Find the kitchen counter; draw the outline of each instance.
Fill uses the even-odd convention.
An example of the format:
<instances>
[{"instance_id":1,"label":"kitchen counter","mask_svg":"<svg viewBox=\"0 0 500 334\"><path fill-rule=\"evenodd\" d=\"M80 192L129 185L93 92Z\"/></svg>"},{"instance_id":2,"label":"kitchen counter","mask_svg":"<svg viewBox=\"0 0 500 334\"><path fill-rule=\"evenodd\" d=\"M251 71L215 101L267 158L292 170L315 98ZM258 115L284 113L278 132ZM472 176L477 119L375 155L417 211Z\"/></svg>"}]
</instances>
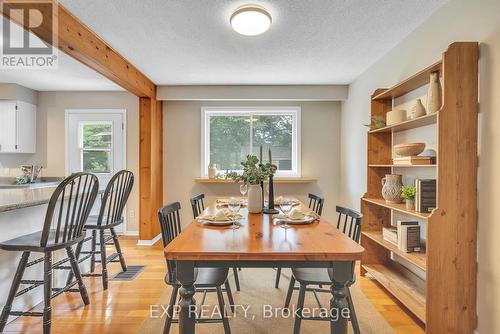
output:
<instances>
[{"instance_id":1,"label":"kitchen counter","mask_svg":"<svg viewBox=\"0 0 500 334\"><path fill-rule=\"evenodd\" d=\"M56 187L57 186L49 186L51 187L35 188L5 189L0 189L0 212L4 212L12 210L45 204L49 202L50 198Z\"/></svg>"}]
</instances>

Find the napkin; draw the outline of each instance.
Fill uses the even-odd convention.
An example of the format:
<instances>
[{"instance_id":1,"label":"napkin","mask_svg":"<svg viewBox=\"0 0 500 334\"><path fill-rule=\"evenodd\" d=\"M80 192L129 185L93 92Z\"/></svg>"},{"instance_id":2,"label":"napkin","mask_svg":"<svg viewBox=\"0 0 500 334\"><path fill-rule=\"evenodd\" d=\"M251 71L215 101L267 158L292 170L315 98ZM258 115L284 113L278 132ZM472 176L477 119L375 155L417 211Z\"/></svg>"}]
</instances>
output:
<instances>
[{"instance_id":1,"label":"napkin","mask_svg":"<svg viewBox=\"0 0 500 334\"><path fill-rule=\"evenodd\" d=\"M221 222L226 221L236 221L242 219L243 217L242 215L233 213L227 209L223 209L216 212L216 214L212 215L201 215L197 217L198 222L199 221L217 221Z\"/></svg>"},{"instance_id":2,"label":"napkin","mask_svg":"<svg viewBox=\"0 0 500 334\"><path fill-rule=\"evenodd\" d=\"M303 219L307 216L312 217L315 219L319 219L321 217L316 213L308 209L307 210L298 208L293 208L288 215L284 214L283 213L274 215L273 217L279 219L284 219L299 220Z\"/></svg>"}]
</instances>

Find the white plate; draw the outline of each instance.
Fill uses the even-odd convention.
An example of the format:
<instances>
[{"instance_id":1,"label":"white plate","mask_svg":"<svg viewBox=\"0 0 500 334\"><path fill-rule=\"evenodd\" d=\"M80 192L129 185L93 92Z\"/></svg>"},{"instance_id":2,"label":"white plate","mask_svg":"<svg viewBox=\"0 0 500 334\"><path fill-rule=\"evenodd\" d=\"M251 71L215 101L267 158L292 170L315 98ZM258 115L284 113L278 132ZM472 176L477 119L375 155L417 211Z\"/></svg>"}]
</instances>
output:
<instances>
[{"instance_id":1,"label":"white plate","mask_svg":"<svg viewBox=\"0 0 500 334\"><path fill-rule=\"evenodd\" d=\"M281 221L291 225L296 224L307 224L312 223L315 219L314 217L310 216L305 216L304 218L300 219L285 219L281 220Z\"/></svg>"},{"instance_id":2,"label":"white plate","mask_svg":"<svg viewBox=\"0 0 500 334\"><path fill-rule=\"evenodd\" d=\"M205 224L217 226L228 226L233 224L233 221L216 221L200 220L199 222L203 224Z\"/></svg>"}]
</instances>

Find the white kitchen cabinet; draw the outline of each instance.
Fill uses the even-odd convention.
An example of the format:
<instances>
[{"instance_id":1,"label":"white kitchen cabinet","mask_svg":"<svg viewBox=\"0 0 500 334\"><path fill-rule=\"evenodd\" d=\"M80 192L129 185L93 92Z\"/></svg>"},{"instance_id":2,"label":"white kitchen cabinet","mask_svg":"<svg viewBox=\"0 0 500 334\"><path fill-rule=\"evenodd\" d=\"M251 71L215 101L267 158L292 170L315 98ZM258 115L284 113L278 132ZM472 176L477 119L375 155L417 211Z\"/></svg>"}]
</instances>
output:
<instances>
[{"instance_id":1,"label":"white kitchen cabinet","mask_svg":"<svg viewBox=\"0 0 500 334\"><path fill-rule=\"evenodd\" d=\"M36 149L36 106L22 101L0 101L0 153L35 153Z\"/></svg>"}]
</instances>

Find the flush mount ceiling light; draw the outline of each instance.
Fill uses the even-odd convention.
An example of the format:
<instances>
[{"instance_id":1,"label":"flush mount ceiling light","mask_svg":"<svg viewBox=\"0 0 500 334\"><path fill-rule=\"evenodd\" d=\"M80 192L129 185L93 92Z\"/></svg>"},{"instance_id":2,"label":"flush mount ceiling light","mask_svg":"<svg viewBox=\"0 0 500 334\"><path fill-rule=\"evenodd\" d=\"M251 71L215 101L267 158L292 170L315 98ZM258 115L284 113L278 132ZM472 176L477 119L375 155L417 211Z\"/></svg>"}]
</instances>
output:
<instances>
[{"instance_id":1,"label":"flush mount ceiling light","mask_svg":"<svg viewBox=\"0 0 500 334\"><path fill-rule=\"evenodd\" d=\"M267 10L263 7L258 5L244 5L235 10L235 12L231 15L230 19L230 23L233 29L240 34L248 36L253 36L261 34L267 31L271 24L272 20L271 16Z\"/></svg>"}]
</instances>

